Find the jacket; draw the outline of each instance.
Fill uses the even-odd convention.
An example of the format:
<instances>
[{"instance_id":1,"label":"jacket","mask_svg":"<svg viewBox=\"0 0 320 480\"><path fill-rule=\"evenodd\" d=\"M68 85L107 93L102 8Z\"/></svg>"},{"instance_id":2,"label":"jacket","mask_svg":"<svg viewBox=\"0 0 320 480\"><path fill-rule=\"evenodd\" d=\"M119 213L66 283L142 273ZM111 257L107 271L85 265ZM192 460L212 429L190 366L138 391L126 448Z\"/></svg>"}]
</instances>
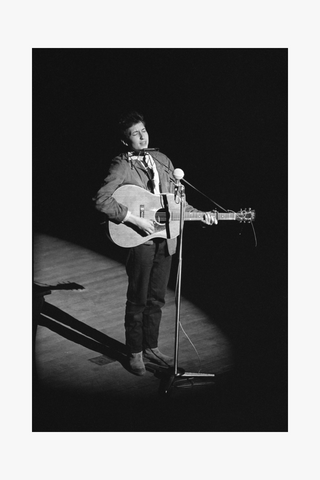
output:
<instances>
[{"instance_id":1,"label":"jacket","mask_svg":"<svg viewBox=\"0 0 320 480\"><path fill-rule=\"evenodd\" d=\"M130 159L129 155L125 153L119 155L112 160L108 174L99 190L94 198L96 209L100 212L105 214L108 220L119 224L124 220L130 207L117 202L112 196L116 189L123 185L136 185L148 190L148 184L149 178L147 173L140 161ZM159 174L160 186L161 193L174 193L175 180L173 176L174 167L169 158L160 152L154 151L152 156ZM166 240L169 254L175 253L177 243L176 238ZM186 211L197 211L191 206L186 204Z\"/></svg>"}]
</instances>

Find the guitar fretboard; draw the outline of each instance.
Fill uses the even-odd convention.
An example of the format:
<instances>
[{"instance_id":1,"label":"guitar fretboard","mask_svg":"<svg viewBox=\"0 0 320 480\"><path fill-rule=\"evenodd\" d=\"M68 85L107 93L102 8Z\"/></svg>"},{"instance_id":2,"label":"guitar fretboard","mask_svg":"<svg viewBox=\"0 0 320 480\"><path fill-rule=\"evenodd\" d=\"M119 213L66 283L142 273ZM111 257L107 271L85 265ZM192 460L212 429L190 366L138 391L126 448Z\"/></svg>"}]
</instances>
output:
<instances>
[{"instance_id":1,"label":"guitar fretboard","mask_svg":"<svg viewBox=\"0 0 320 480\"><path fill-rule=\"evenodd\" d=\"M191 220L202 220L204 217L204 212L185 212L185 216L184 219L188 221ZM225 212L223 213L217 212L217 216L218 220L235 220L236 218L236 213L234 212ZM176 212L175 212L171 215L172 220L179 220L180 216L180 214Z\"/></svg>"}]
</instances>

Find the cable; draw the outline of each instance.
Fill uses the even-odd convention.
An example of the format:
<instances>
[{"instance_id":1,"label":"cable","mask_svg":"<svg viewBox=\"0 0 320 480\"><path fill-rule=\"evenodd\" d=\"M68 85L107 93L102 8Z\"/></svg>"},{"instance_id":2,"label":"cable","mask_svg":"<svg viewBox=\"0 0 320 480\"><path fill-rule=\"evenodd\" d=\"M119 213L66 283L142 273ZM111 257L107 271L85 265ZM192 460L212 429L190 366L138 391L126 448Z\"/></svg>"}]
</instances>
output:
<instances>
[{"instance_id":1,"label":"cable","mask_svg":"<svg viewBox=\"0 0 320 480\"><path fill-rule=\"evenodd\" d=\"M226 212L231 210L227 210L214 201L209 197L194 186L186 180L183 177L182 181L184 181L186 183L199 193L206 198L215 205L221 209Z\"/></svg>"},{"instance_id":2,"label":"cable","mask_svg":"<svg viewBox=\"0 0 320 480\"><path fill-rule=\"evenodd\" d=\"M194 350L198 358L199 362L199 366L198 373L200 373L202 364L201 358L195 346L186 332L179 318L179 326L187 339ZM180 268L180 263L178 264L177 275L175 293L175 303L177 307L177 293L179 276Z\"/></svg>"},{"instance_id":3,"label":"cable","mask_svg":"<svg viewBox=\"0 0 320 480\"><path fill-rule=\"evenodd\" d=\"M184 178L181 180L191 187L215 205L227 213L229 212L236 213L234 210L229 209L227 210L221 206L209 197L194 186ZM252 220L249 222L251 225L254 237L255 245L256 248L257 246L257 238L254 226Z\"/></svg>"}]
</instances>

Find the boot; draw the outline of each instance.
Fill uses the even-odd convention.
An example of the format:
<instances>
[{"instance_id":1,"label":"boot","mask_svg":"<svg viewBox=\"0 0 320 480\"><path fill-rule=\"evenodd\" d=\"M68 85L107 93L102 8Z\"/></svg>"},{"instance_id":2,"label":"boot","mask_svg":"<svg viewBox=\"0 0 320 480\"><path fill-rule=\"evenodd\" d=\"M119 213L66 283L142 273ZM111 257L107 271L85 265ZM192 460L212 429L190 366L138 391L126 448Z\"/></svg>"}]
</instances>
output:
<instances>
[{"instance_id":1,"label":"boot","mask_svg":"<svg viewBox=\"0 0 320 480\"><path fill-rule=\"evenodd\" d=\"M159 365L164 366L172 367L174 363L173 358L166 355L162 354L158 348L154 348L148 348L144 350L143 356L145 361L148 361Z\"/></svg>"},{"instance_id":2,"label":"boot","mask_svg":"<svg viewBox=\"0 0 320 480\"><path fill-rule=\"evenodd\" d=\"M146 373L146 369L142 358L142 352L138 352L140 353L131 353L129 357L129 367L131 372L137 375L141 376L145 374Z\"/></svg>"}]
</instances>

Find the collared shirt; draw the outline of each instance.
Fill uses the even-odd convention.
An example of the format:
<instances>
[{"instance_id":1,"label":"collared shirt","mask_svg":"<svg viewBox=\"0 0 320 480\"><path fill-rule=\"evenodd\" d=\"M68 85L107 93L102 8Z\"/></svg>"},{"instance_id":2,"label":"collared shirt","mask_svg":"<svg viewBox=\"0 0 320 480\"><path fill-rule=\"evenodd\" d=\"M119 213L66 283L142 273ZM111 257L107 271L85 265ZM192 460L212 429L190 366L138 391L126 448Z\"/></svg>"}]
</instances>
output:
<instances>
[{"instance_id":1,"label":"collared shirt","mask_svg":"<svg viewBox=\"0 0 320 480\"><path fill-rule=\"evenodd\" d=\"M140 162L140 163L145 170L149 169L151 171L152 178L153 194L160 194L160 185L159 174L154 161L151 155L147 152L143 155L137 155L133 152L129 152L128 155L129 160L133 162L136 161ZM132 212L128 211L126 215L122 222L122 223L126 222Z\"/></svg>"},{"instance_id":2,"label":"collared shirt","mask_svg":"<svg viewBox=\"0 0 320 480\"><path fill-rule=\"evenodd\" d=\"M160 194L160 185L159 174L155 164L154 160L151 155L147 152L143 155L137 155L132 152L128 152L128 156L131 161L139 161L143 167L145 169L149 168L152 173L153 191L154 194Z\"/></svg>"}]
</instances>

